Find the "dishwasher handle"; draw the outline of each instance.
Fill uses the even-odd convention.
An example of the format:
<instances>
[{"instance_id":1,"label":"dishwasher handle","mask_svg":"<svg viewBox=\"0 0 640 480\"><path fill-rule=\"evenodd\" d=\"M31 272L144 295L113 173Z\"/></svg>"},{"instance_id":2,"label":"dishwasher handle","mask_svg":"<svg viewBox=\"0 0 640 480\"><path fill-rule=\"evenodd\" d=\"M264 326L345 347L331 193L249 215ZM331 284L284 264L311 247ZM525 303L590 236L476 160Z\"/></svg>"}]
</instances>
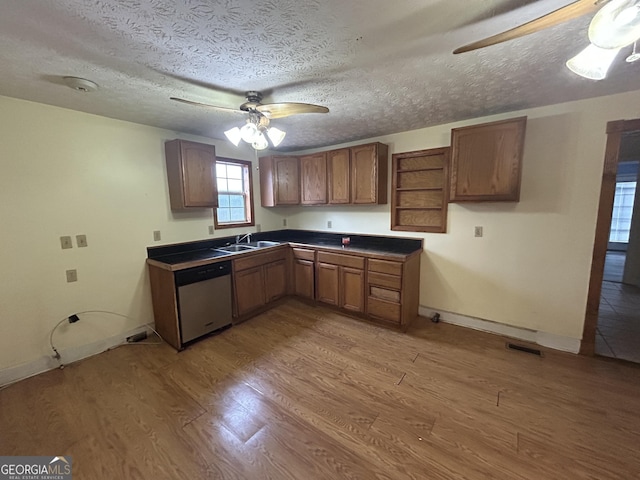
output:
<instances>
[{"instance_id":1,"label":"dishwasher handle","mask_svg":"<svg viewBox=\"0 0 640 480\"><path fill-rule=\"evenodd\" d=\"M175 280L176 286L183 286L198 282L231 274L231 261L224 261L211 264L182 270L175 272Z\"/></svg>"}]
</instances>

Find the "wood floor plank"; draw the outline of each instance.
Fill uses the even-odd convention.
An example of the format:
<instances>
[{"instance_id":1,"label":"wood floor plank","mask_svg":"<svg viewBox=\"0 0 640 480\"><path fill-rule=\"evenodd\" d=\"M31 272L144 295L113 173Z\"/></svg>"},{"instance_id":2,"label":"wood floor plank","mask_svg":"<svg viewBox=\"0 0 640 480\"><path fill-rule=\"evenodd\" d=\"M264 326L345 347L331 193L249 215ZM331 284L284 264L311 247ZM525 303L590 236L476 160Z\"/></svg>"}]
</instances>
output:
<instances>
[{"instance_id":1,"label":"wood floor plank","mask_svg":"<svg viewBox=\"0 0 640 480\"><path fill-rule=\"evenodd\" d=\"M542 348L542 358L505 349L506 338L418 319L405 334L292 299L263 314L178 352L163 344L125 346L0 389L0 454L44 455L61 454L73 455L75 479L125 478L130 479L382 479L470 479L628 479L640 477L640 458L637 454L640 431L640 367L606 360L576 356Z\"/></svg>"}]
</instances>

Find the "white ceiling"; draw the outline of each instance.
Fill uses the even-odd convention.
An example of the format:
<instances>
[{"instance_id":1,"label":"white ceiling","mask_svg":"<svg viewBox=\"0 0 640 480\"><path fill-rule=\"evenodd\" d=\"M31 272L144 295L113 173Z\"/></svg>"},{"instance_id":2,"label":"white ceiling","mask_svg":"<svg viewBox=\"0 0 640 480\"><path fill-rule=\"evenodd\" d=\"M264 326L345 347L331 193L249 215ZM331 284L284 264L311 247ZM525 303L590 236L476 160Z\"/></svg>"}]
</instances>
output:
<instances>
[{"instance_id":1,"label":"white ceiling","mask_svg":"<svg viewBox=\"0 0 640 480\"><path fill-rule=\"evenodd\" d=\"M518 40L455 56L451 53L456 47L512 27L571 2L554 0L347 0L1 0L0 5L0 94L183 132L223 139L224 130L243 123L243 115L187 105L168 100L172 96L234 108L244 102L244 90L260 90L266 93L265 102L306 102L328 106L330 114L306 114L272 121L288 133L280 149L290 150L330 145L507 111L640 89L640 62L629 64L623 61L632 48L623 49L606 80L595 82L573 75L563 63L587 45L586 29L590 18L584 17ZM98 92L82 94L63 85L63 76L85 77L100 85Z\"/></svg>"}]
</instances>

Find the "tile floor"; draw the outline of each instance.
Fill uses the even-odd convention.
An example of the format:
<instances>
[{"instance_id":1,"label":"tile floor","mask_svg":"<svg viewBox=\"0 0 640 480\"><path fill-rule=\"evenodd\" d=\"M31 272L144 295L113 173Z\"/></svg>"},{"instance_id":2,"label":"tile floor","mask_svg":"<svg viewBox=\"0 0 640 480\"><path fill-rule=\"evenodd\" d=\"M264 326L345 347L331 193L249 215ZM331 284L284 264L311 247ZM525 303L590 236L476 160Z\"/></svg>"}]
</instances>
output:
<instances>
[{"instance_id":1,"label":"tile floor","mask_svg":"<svg viewBox=\"0 0 640 480\"><path fill-rule=\"evenodd\" d=\"M596 339L596 353L603 356L618 358L634 362L640 363L640 288L613 281L603 281ZM616 278L616 265L619 261L619 255L611 257L608 253L607 257L605 271L609 270L610 275L605 278Z\"/></svg>"}]
</instances>

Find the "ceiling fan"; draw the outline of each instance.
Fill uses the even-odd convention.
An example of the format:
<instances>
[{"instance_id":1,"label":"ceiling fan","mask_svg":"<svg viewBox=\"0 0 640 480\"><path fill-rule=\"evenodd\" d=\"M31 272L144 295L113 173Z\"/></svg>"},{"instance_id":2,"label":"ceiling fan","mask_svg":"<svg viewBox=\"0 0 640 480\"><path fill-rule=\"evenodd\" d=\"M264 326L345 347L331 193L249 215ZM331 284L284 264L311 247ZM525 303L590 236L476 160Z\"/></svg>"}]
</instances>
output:
<instances>
[{"instance_id":1,"label":"ceiling fan","mask_svg":"<svg viewBox=\"0 0 640 480\"><path fill-rule=\"evenodd\" d=\"M567 66L573 71L588 78L597 79L602 79L620 49L636 42L640 37L640 0L578 0L531 21L506 31L457 48L453 53L458 54L486 47L531 34L563 23L590 13L597 12L590 24L588 33L591 44L582 52L567 62ZM631 61L637 60L639 57L629 60L633 55L626 60Z\"/></svg>"},{"instance_id":2,"label":"ceiling fan","mask_svg":"<svg viewBox=\"0 0 640 480\"><path fill-rule=\"evenodd\" d=\"M269 140L275 148L282 142L286 133L278 128L269 126L271 119L282 118L298 114L313 113L328 113L329 109L323 106L305 103L292 102L272 103L262 103L263 96L261 92L255 91L249 91L245 93L246 101L237 109L217 106L170 96L171 100L197 106L207 107L235 113L247 113L248 117L245 125L240 128L236 127L224 132L228 139L237 146L241 140L251 144L256 151L266 149L269 145Z\"/></svg>"}]
</instances>

